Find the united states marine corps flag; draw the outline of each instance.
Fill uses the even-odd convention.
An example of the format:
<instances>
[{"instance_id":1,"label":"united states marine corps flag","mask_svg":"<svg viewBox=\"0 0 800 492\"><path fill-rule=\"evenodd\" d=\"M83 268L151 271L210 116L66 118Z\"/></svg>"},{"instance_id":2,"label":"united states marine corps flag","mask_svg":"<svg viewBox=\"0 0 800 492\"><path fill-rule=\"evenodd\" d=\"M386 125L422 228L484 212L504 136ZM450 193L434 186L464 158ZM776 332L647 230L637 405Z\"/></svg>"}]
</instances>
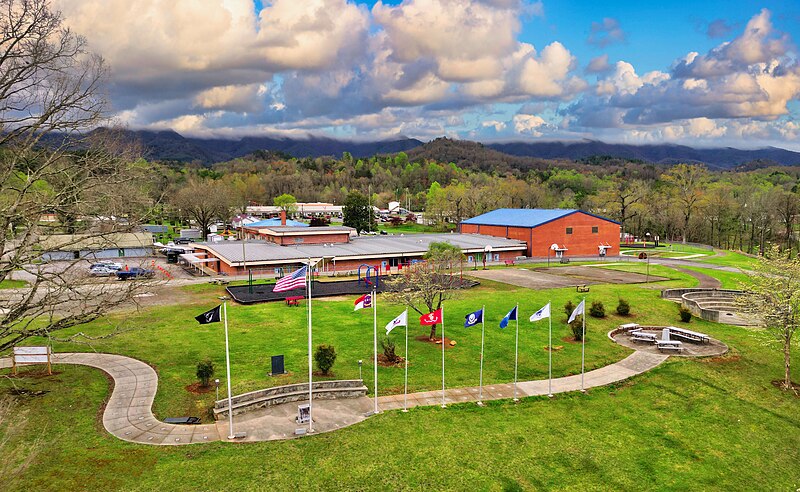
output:
<instances>
[{"instance_id":1,"label":"united states marine corps flag","mask_svg":"<svg viewBox=\"0 0 800 492\"><path fill-rule=\"evenodd\" d=\"M221 311L222 305L219 305L214 308L195 317L196 320L201 324L206 324L213 323L221 321Z\"/></svg>"}]
</instances>

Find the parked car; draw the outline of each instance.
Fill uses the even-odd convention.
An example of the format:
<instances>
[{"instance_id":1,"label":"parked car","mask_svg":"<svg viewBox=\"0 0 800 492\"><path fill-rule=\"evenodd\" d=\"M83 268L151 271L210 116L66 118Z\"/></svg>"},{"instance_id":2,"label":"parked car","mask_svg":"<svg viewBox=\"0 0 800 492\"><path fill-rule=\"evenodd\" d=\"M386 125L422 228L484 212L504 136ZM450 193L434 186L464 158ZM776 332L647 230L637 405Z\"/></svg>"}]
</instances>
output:
<instances>
[{"instance_id":1,"label":"parked car","mask_svg":"<svg viewBox=\"0 0 800 492\"><path fill-rule=\"evenodd\" d=\"M124 267L121 263L109 261L100 261L102 262L97 262L90 265L90 270L101 267L108 268L115 271L120 270Z\"/></svg>"},{"instance_id":2,"label":"parked car","mask_svg":"<svg viewBox=\"0 0 800 492\"><path fill-rule=\"evenodd\" d=\"M116 272L117 280L124 280L140 278L150 278L154 276L155 272L152 270L137 267L133 267L128 270L121 270Z\"/></svg>"},{"instance_id":3,"label":"parked car","mask_svg":"<svg viewBox=\"0 0 800 492\"><path fill-rule=\"evenodd\" d=\"M93 276L112 276L116 274L119 270L119 269L112 268L106 265L93 265L89 270L89 274Z\"/></svg>"},{"instance_id":4,"label":"parked car","mask_svg":"<svg viewBox=\"0 0 800 492\"><path fill-rule=\"evenodd\" d=\"M190 243L195 240L189 238L179 237L174 240L174 244L177 245L185 245Z\"/></svg>"}]
</instances>

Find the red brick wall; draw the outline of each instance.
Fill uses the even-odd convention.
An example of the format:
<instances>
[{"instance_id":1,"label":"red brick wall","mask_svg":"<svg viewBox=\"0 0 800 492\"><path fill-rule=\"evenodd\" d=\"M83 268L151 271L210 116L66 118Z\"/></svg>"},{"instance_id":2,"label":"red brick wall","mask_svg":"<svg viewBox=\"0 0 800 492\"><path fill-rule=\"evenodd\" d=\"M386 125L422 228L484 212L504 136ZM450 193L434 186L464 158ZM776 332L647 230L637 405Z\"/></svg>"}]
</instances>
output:
<instances>
[{"instance_id":1,"label":"red brick wall","mask_svg":"<svg viewBox=\"0 0 800 492\"><path fill-rule=\"evenodd\" d=\"M578 212L534 228L531 236L531 228L461 224L461 233L483 234L525 241L528 246L527 257L547 257L551 245L555 243L569 249L563 254L567 256L595 256L599 254L598 244L608 244L612 246L607 252L607 256L617 256L619 252L619 243L620 225L584 213ZM572 227L572 234L565 234L568 227ZM592 227L598 227L598 233L592 233ZM550 255L555 256L551 250Z\"/></svg>"},{"instance_id":2,"label":"red brick wall","mask_svg":"<svg viewBox=\"0 0 800 492\"><path fill-rule=\"evenodd\" d=\"M289 236L275 237L275 243L282 245L307 244L339 243L345 243L349 242L349 233L343 233L341 234L313 235L295 236ZM297 238L302 239L302 242L296 242ZM269 240L267 237L263 238Z\"/></svg>"}]
</instances>

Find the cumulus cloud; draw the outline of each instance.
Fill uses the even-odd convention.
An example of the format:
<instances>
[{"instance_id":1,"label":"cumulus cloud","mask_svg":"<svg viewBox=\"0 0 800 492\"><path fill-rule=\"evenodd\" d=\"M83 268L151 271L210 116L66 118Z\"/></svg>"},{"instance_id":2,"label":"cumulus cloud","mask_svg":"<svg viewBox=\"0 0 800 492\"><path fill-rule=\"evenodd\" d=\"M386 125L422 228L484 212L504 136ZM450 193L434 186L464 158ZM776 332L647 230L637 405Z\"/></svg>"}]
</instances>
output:
<instances>
[{"instance_id":1,"label":"cumulus cloud","mask_svg":"<svg viewBox=\"0 0 800 492\"><path fill-rule=\"evenodd\" d=\"M800 131L788 112L788 104L800 95L800 72L791 38L773 28L768 9L757 13L737 36L704 53L690 52L662 71L643 72L627 61L610 62L608 54L581 60L557 38L537 46L521 41L522 25L545 13L542 1L510 0L406 0L376 3L371 10L357 0L274 0L263 2L248 0L52 0L72 29L87 36L90 48L105 57L112 68L110 96L117 119L134 127L166 128L197 135L233 135L251 132L294 135L331 129L374 138L402 134L420 137L479 134L506 137L623 135L627 138L696 139L756 138L795 139ZM588 41L599 48L626 41L625 32L615 18L593 23ZM719 19L706 25L710 36L729 36L731 25ZM598 79L591 87L578 71Z\"/></svg>"},{"instance_id":2,"label":"cumulus cloud","mask_svg":"<svg viewBox=\"0 0 800 492\"><path fill-rule=\"evenodd\" d=\"M626 41L626 34L622 29L618 20L606 17L600 22L592 22L590 34L586 41L592 45L596 46L600 48L604 48L612 44L623 43Z\"/></svg>"},{"instance_id":3,"label":"cumulus cloud","mask_svg":"<svg viewBox=\"0 0 800 492\"><path fill-rule=\"evenodd\" d=\"M703 55L693 51L674 63L671 72L652 71L640 76L631 64L623 61L617 62L614 71L598 81L593 95L576 102L567 109L575 126L631 129L646 126L659 126L659 134L665 138L692 137L714 138L729 134L737 128L744 132L753 132L740 125L725 124L713 128L710 124L713 120L734 119L773 120L788 113L788 103L800 95L800 69L796 61L789 57L789 39L783 34L775 31L769 20L770 12L765 10L750 19L743 33L729 42L723 43Z\"/></svg>"},{"instance_id":4,"label":"cumulus cloud","mask_svg":"<svg viewBox=\"0 0 800 492\"><path fill-rule=\"evenodd\" d=\"M536 115L524 114L518 114L513 117L514 130L518 133L522 134L524 133L536 137L540 137L544 134L539 129L547 124L542 117Z\"/></svg>"},{"instance_id":5,"label":"cumulus cloud","mask_svg":"<svg viewBox=\"0 0 800 492\"><path fill-rule=\"evenodd\" d=\"M609 57L607 53L602 55L594 58L590 61L585 70L586 73L595 74L599 74L607 72L611 69L611 65L609 63Z\"/></svg>"},{"instance_id":6,"label":"cumulus cloud","mask_svg":"<svg viewBox=\"0 0 800 492\"><path fill-rule=\"evenodd\" d=\"M733 31L734 27L732 24L730 24L723 19L717 19L708 23L706 30L706 35L710 38L721 38L725 37Z\"/></svg>"}]
</instances>

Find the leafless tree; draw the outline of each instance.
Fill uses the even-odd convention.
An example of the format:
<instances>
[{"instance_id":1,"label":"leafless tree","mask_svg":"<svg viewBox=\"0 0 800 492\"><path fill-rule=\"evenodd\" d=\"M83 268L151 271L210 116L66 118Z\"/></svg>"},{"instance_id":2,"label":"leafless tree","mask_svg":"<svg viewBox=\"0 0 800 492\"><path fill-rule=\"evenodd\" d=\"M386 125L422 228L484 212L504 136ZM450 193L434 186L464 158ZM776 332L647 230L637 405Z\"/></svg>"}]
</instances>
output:
<instances>
[{"instance_id":1,"label":"leafless tree","mask_svg":"<svg viewBox=\"0 0 800 492\"><path fill-rule=\"evenodd\" d=\"M403 274L397 276L387 282L388 290L386 296L390 301L402 304L423 315L441 308L444 301L454 298L457 290L463 285L460 277L454 274L454 270L460 267L463 255L460 249L448 243L431 243L424 263L419 263L403 270ZM431 325L430 340L435 339L437 325Z\"/></svg>"},{"instance_id":2,"label":"leafless tree","mask_svg":"<svg viewBox=\"0 0 800 492\"><path fill-rule=\"evenodd\" d=\"M182 188L177 192L172 201L173 205L179 209L181 213L195 221L201 230L203 239L209 234L210 225L217 220L229 220L233 203L232 192L225 182L206 179L193 178Z\"/></svg>"},{"instance_id":3,"label":"leafless tree","mask_svg":"<svg viewBox=\"0 0 800 492\"><path fill-rule=\"evenodd\" d=\"M101 89L106 70L102 59L86 50L84 39L63 27L60 13L52 11L47 0L0 0L0 28L3 34L0 44L0 229L3 239L0 249L0 282L13 278L25 280L29 285L22 289L3 289L0 307L0 351L33 336L49 336L51 332L88 322L129 301L146 285L141 282L118 283L89 281L85 272L86 261L82 259L60 262L56 265L41 265L43 245L52 242L55 233L70 233L59 237L59 250L79 250L89 243L96 248L113 247L118 233L128 231L145 216L151 205L140 189L147 166L136 158L136 148L123 142L116 130L94 130L108 122L105 117L105 101ZM44 217L57 217L57 222L44 222Z\"/></svg>"}]
</instances>

